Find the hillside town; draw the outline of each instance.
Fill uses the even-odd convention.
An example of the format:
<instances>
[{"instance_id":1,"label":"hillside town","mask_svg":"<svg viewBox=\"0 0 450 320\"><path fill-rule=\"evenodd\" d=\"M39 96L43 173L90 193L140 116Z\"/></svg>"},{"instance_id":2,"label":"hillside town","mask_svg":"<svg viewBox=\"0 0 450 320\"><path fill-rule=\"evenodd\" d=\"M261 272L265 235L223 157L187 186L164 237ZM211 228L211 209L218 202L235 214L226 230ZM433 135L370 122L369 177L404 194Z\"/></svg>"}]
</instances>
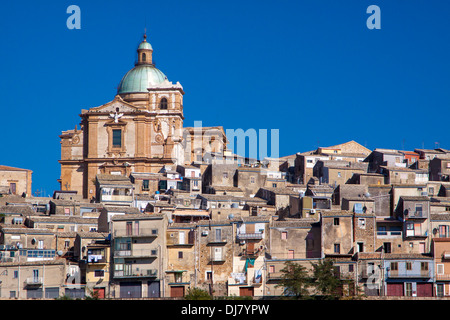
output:
<instances>
[{"instance_id":1,"label":"hillside town","mask_svg":"<svg viewBox=\"0 0 450 320\"><path fill-rule=\"evenodd\" d=\"M450 151L442 148L403 150L376 148L371 150L353 140L287 156L259 159L237 155L228 147L230 140L222 126L200 127L183 127L183 88L179 82L173 84L152 62L153 49L145 35L138 48L135 66L122 78L113 101L80 112L80 125L61 133L60 186L50 198L32 194L32 170L0 165L0 299L43 299L95 297L101 299L148 298L182 298L194 287L218 297L227 296L262 298L282 296L284 292L280 284L286 262L293 262L311 269L311 263L331 259L342 285L342 295L361 293L367 297L450 297Z\"/></svg>"}]
</instances>

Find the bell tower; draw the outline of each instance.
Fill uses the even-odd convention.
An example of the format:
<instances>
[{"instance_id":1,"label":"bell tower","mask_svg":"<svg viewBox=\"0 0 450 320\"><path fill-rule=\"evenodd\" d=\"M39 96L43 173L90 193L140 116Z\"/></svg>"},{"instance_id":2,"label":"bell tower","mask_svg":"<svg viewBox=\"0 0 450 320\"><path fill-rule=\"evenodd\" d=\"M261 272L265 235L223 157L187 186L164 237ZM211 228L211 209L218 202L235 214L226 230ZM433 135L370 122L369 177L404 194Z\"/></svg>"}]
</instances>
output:
<instances>
[{"instance_id":1,"label":"bell tower","mask_svg":"<svg viewBox=\"0 0 450 320\"><path fill-rule=\"evenodd\" d=\"M143 37L144 38L142 42L140 44L137 50L138 56L137 63L136 61L135 65L139 65L146 64L153 65L152 59L152 55L153 51L151 44L146 41L147 36L145 33Z\"/></svg>"}]
</instances>

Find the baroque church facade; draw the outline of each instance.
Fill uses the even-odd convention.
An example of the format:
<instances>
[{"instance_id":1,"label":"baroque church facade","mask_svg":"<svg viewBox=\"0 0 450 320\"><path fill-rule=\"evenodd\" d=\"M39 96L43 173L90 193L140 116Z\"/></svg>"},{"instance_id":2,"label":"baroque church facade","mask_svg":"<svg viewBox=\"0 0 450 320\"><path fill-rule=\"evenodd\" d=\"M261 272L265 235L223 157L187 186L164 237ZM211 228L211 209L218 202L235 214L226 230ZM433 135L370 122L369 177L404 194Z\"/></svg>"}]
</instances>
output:
<instances>
[{"instance_id":1,"label":"baroque church facade","mask_svg":"<svg viewBox=\"0 0 450 320\"><path fill-rule=\"evenodd\" d=\"M121 79L116 95L113 100L100 106L82 110L80 128L65 131L59 136L61 140L61 175L59 181L61 190L76 191L86 199L95 198L95 179L98 174L107 174L128 176L133 172L157 173L165 166L187 165L198 159L206 152L216 151L221 153L226 147L226 138L222 127L210 127L209 136L203 142L204 132L201 144L193 148L193 128L183 128L183 88L179 82L175 84L169 81L162 71L156 68L153 62L153 48L144 35L144 40L138 45L136 65ZM211 139L215 144L211 146Z\"/></svg>"}]
</instances>

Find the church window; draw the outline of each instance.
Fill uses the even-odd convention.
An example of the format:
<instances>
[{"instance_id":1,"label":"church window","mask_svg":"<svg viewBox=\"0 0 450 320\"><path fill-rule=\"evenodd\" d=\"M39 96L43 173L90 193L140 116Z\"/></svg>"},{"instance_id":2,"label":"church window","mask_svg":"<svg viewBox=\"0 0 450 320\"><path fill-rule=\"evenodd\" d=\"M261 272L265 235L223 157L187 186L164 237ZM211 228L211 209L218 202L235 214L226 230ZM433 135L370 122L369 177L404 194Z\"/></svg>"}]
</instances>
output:
<instances>
[{"instance_id":1,"label":"church window","mask_svg":"<svg viewBox=\"0 0 450 320\"><path fill-rule=\"evenodd\" d=\"M160 109L167 109L168 103L166 98L162 98L160 102Z\"/></svg>"},{"instance_id":2,"label":"church window","mask_svg":"<svg viewBox=\"0 0 450 320\"><path fill-rule=\"evenodd\" d=\"M144 61L145 63L146 59L146 54L144 53L142 53L142 61Z\"/></svg>"},{"instance_id":3,"label":"church window","mask_svg":"<svg viewBox=\"0 0 450 320\"><path fill-rule=\"evenodd\" d=\"M113 132L113 147L121 147L122 145L122 130L118 129L115 129L111 132Z\"/></svg>"}]
</instances>

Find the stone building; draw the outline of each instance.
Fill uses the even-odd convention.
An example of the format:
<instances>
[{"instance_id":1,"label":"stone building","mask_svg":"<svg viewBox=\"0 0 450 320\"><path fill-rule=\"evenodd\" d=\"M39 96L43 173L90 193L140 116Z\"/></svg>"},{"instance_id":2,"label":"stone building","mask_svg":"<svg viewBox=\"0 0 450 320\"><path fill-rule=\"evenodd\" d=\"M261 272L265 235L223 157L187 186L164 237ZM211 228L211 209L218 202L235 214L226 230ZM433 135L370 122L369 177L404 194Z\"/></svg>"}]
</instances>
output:
<instances>
[{"instance_id":1,"label":"stone building","mask_svg":"<svg viewBox=\"0 0 450 320\"><path fill-rule=\"evenodd\" d=\"M99 174L119 174L128 177L132 172L147 173L158 173L163 165L184 164L184 150L186 143L183 139L183 100L184 90L179 82L175 83L170 82L165 74L156 67L153 58L153 49L144 34L144 39L139 45L137 51L137 60L134 67L124 75L118 86L117 94L112 101L102 105L81 111L81 126L71 130L63 131L60 136L61 142L61 175L60 180L61 190L73 190L83 195L86 200L95 196L95 177ZM186 161L190 164L190 159Z\"/></svg>"},{"instance_id":2,"label":"stone building","mask_svg":"<svg viewBox=\"0 0 450 320\"><path fill-rule=\"evenodd\" d=\"M197 260L196 268L198 269L197 280L197 286L216 296L222 296L227 295L227 291L229 286L229 277L233 270L233 261L235 256L234 247L235 236L233 230L233 223L228 219L204 221L198 222L197 237Z\"/></svg>"},{"instance_id":3,"label":"stone building","mask_svg":"<svg viewBox=\"0 0 450 320\"><path fill-rule=\"evenodd\" d=\"M31 196L32 192L32 170L0 165L0 187L7 189L9 194L21 195L24 194Z\"/></svg>"}]
</instances>

